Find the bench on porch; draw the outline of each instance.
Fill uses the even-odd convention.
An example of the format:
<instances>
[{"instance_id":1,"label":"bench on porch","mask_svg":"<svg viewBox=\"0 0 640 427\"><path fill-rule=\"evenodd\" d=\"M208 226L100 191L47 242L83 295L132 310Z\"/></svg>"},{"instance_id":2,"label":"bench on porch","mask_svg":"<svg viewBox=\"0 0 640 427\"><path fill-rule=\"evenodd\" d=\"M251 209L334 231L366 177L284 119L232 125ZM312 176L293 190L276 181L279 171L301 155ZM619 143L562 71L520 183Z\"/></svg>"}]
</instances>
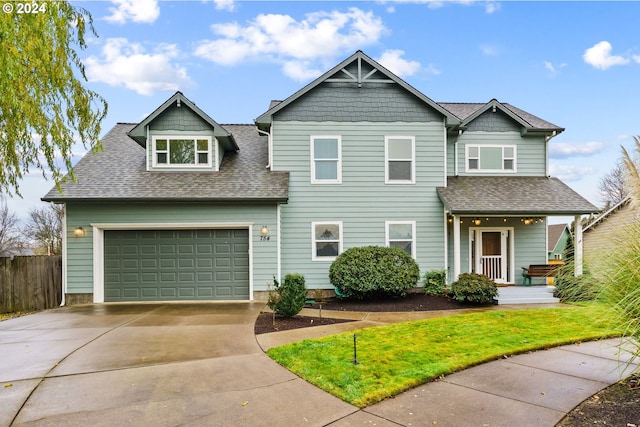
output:
<instances>
[{"instance_id":1,"label":"bench on porch","mask_svg":"<svg viewBox=\"0 0 640 427\"><path fill-rule=\"evenodd\" d=\"M525 285L528 279L529 285L531 285L531 277L550 277L554 275L555 271L561 264L544 264L542 265L530 265L527 267L522 267L523 271L523 285Z\"/></svg>"}]
</instances>

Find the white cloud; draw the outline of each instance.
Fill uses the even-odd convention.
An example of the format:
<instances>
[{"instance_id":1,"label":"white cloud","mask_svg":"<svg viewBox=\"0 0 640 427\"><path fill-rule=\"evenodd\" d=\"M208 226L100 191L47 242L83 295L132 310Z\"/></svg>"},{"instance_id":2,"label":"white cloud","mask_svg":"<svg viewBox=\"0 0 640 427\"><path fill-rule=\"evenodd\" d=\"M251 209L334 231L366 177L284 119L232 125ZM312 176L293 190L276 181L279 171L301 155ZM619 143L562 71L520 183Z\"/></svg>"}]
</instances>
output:
<instances>
[{"instance_id":1,"label":"white cloud","mask_svg":"<svg viewBox=\"0 0 640 427\"><path fill-rule=\"evenodd\" d=\"M231 12L235 10L235 0L214 0L215 6L217 10L225 10Z\"/></svg>"},{"instance_id":2,"label":"white cloud","mask_svg":"<svg viewBox=\"0 0 640 427\"><path fill-rule=\"evenodd\" d=\"M406 53L402 50L385 50L377 61L396 75L403 76L409 76L413 75L421 69L421 64L417 61L409 61L401 57Z\"/></svg>"},{"instance_id":3,"label":"white cloud","mask_svg":"<svg viewBox=\"0 0 640 427\"><path fill-rule=\"evenodd\" d=\"M212 25L211 30L219 37L214 40L203 40L197 43L194 55L222 65L234 65L250 59L261 60L268 59L282 64L289 76L311 75L316 66L313 61L333 59L339 54L356 50L364 46L377 43L387 31L381 19L372 13L354 7L345 12L336 11L326 12L322 11L307 14L304 19L299 21L288 15L278 14L261 14L244 26L236 22Z\"/></svg>"},{"instance_id":4,"label":"white cloud","mask_svg":"<svg viewBox=\"0 0 640 427\"><path fill-rule=\"evenodd\" d=\"M567 66L567 64L563 63L556 65L555 66L552 62L544 61L544 67L549 71L551 75L557 75L560 70L561 69Z\"/></svg>"},{"instance_id":5,"label":"white cloud","mask_svg":"<svg viewBox=\"0 0 640 427\"><path fill-rule=\"evenodd\" d=\"M605 148L605 144L601 142L593 141L592 142L580 143L550 143L549 150L549 157L556 159L563 159L571 157L587 157L599 152Z\"/></svg>"},{"instance_id":6,"label":"white cloud","mask_svg":"<svg viewBox=\"0 0 640 427\"><path fill-rule=\"evenodd\" d=\"M112 0L110 1L118 7L109 7L109 11L113 14L104 18L106 21L114 23L123 24L129 21L137 23L153 23L159 17L160 13L157 0Z\"/></svg>"},{"instance_id":7,"label":"white cloud","mask_svg":"<svg viewBox=\"0 0 640 427\"><path fill-rule=\"evenodd\" d=\"M297 81L306 81L311 80L321 75L322 71L318 69L313 67L309 61L286 61L282 67L282 69L285 75Z\"/></svg>"},{"instance_id":8,"label":"white cloud","mask_svg":"<svg viewBox=\"0 0 640 427\"><path fill-rule=\"evenodd\" d=\"M444 7L445 5L456 4L468 6L471 5L484 5L486 14L494 13L501 8L499 2L492 0L379 0L380 3L396 3L419 4L424 4L433 9Z\"/></svg>"},{"instance_id":9,"label":"white cloud","mask_svg":"<svg viewBox=\"0 0 640 427\"><path fill-rule=\"evenodd\" d=\"M483 44L479 46L480 49L482 54L486 56L497 56L499 53L499 49L497 46L488 44Z\"/></svg>"},{"instance_id":10,"label":"white cloud","mask_svg":"<svg viewBox=\"0 0 640 427\"><path fill-rule=\"evenodd\" d=\"M594 174L597 172L594 168L585 166L586 167L581 167L570 165L560 165L550 164L550 175L561 180L566 182L577 181L581 180L581 179Z\"/></svg>"},{"instance_id":11,"label":"white cloud","mask_svg":"<svg viewBox=\"0 0 640 427\"><path fill-rule=\"evenodd\" d=\"M612 46L608 41L602 41L587 49L583 55L584 61L596 68L604 70L616 65L624 65L629 63L629 59L621 56L611 54Z\"/></svg>"},{"instance_id":12,"label":"white cloud","mask_svg":"<svg viewBox=\"0 0 640 427\"><path fill-rule=\"evenodd\" d=\"M167 44L157 44L151 53L147 53L142 45L137 43L131 43L125 38L111 38L106 40L102 50L102 58L91 56L85 60L86 72L89 81L103 82L113 86L123 86L143 95L151 95L159 91L174 91L190 85L191 81L185 68L171 63L171 60L177 57L179 53L175 45Z\"/></svg>"}]
</instances>

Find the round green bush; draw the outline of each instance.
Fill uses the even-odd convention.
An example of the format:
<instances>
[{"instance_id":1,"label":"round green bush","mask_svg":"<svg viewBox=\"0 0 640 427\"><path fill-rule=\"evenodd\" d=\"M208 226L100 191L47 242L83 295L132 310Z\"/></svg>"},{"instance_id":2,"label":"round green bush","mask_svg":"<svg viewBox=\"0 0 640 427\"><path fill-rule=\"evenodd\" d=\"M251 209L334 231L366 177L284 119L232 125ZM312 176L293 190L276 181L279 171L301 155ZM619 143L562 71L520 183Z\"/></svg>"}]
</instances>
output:
<instances>
[{"instance_id":1,"label":"round green bush","mask_svg":"<svg viewBox=\"0 0 640 427\"><path fill-rule=\"evenodd\" d=\"M493 298L498 296L498 291L496 283L486 275L474 273L463 273L459 275L457 280L451 284L450 296L455 300L462 302L469 302L477 304L488 304L493 302Z\"/></svg>"},{"instance_id":2,"label":"round green bush","mask_svg":"<svg viewBox=\"0 0 640 427\"><path fill-rule=\"evenodd\" d=\"M416 287L420 277L418 265L409 254L398 248L374 246L350 248L338 256L331 266L329 272L330 282L338 289L337 293L345 298L368 299L384 296L404 296L409 289Z\"/></svg>"}]
</instances>

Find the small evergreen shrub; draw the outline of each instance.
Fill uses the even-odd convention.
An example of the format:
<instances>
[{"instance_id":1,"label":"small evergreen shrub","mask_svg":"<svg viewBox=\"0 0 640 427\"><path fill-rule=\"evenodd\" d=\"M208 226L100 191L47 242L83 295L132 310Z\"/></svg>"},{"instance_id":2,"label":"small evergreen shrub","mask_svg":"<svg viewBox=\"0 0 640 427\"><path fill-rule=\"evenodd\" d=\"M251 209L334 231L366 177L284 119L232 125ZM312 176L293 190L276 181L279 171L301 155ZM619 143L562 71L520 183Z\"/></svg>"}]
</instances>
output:
<instances>
[{"instance_id":1,"label":"small evergreen shrub","mask_svg":"<svg viewBox=\"0 0 640 427\"><path fill-rule=\"evenodd\" d=\"M409 254L398 248L373 246L351 248L341 253L332 264L329 273L330 282L337 288L337 292L345 298L368 299L384 296L390 296L395 297L404 296L409 289L416 287L420 277L418 265Z\"/></svg>"},{"instance_id":2,"label":"small evergreen shrub","mask_svg":"<svg viewBox=\"0 0 640 427\"><path fill-rule=\"evenodd\" d=\"M446 270L432 270L425 273L424 280L423 279L424 289L426 294L434 296L443 295L446 293Z\"/></svg>"},{"instance_id":3,"label":"small evergreen shrub","mask_svg":"<svg viewBox=\"0 0 640 427\"><path fill-rule=\"evenodd\" d=\"M493 298L498 296L498 291L496 283L487 276L475 273L463 273L459 275L458 280L451 284L450 296L455 300L462 302L469 302L477 304L488 304L493 302Z\"/></svg>"},{"instance_id":4,"label":"small evergreen shrub","mask_svg":"<svg viewBox=\"0 0 640 427\"><path fill-rule=\"evenodd\" d=\"M274 289L269 291L267 302L267 306L277 314L287 317L291 317L299 313L304 306L307 293L304 276L296 273L291 273L286 275L282 284L274 277Z\"/></svg>"}]
</instances>

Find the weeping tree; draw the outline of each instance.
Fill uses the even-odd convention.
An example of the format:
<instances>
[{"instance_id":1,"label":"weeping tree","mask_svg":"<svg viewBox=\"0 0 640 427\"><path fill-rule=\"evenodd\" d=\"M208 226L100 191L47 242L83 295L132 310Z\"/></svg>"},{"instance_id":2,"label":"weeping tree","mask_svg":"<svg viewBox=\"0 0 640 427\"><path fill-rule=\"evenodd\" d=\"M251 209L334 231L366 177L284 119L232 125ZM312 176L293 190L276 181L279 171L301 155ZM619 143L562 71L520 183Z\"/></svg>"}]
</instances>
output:
<instances>
[{"instance_id":1,"label":"weeping tree","mask_svg":"<svg viewBox=\"0 0 640 427\"><path fill-rule=\"evenodd\" d=\"M60 184L66 172L72 179L72 145L77 141L83 144L86 149L96 149L99 145L100 123L107 111L106 101L96 93L83 87L86 77L78 51L86 48L85 38L87 31L96 36L90 13L84 9L72 6L66 1L31 3L27 14L27 4L6 2L0 15L0 71L3 77L0 89L0 193L20 195L18 182L32 169L38 169L46 176L49 170L56 184Z\"/></svg>"}]
</instances>

